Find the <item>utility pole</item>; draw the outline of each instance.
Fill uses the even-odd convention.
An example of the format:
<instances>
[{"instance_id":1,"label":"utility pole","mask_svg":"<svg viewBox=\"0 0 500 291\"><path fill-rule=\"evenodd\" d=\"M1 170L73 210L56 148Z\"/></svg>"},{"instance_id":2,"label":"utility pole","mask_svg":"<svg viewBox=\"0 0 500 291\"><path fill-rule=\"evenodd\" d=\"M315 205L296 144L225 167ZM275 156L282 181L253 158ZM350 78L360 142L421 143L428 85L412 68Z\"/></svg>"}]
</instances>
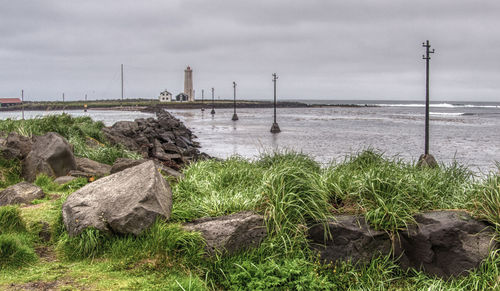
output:
<instances>
[{"instance_id":1,"label":"utility pole","mask_svg":"<svg viewBox=\"0 0 500 291\"><path fill-rule=\"evenodd\" d=\"M234 112L232 118L233 121L237 121L239 119L236 112L236 82L233 81L234 97Z\"/></svg>"},{"instance_id":2,"label":"utility pole","mask_svg":"<svg viewBox=\"0 0 500 291\"><path fill-rule=\"evenodd\" d=\"M22 103L21 101L22 113L22 120L26 119L25 118L24 113L24 90L22 90L21 93L21 99Z\"/></svg>"},{"instance_id":3,"label":"utility pole","mask_svg":"<svg viewBox=\"0 0 500 291\"><path fill-rule=\"evenodd\" d=\"M202 89L202 96L201 107L201 111L202 111L206 110L204 108L204 89Z\"/></svg>"},{"instance_id":4,"label":"utility pole","mask_svg":"<svg viewBox=\"0 0 500 291\"><path fill-rule=\"evenodd\" d=\"M213 87L211 88L212 92L212 107L211 114L214 115L215 113L214 97L214 89Z\"/></svg>"},{"instance_id":5,"label":"utility pole","mask_svg":"<svg viewBox=\"0 0 500 291\"><path fill-rule=\"evenodd\" d=\"M120 106L121 108L123 104L124 94L124 88L123 71L123 64L121 64L121 101Z\"/></svg>"},{"instance_id":6,"label":"utility pole","mask_svg":"<svg viewBox=\"0 0 500 291\"><path fill-rule=\"evenodd\" d=\"M281 131L278 124L277 125L276 116L276 109L277 105L276 92L276 82L278 78L276 73L273 73L272 76L273 76L274 90L274 121L271 128L270 132L273 133L278 133Z\"/></svg>"},{"instance_id":7,"label":"utility pole","mask_svg":"<svg viewBox=\"0 0 500 291\"><path fill-rule=\"evenodd\" d=\"M85 99L84 108L84 112L87 112L87 94L85 94Z\"/></svg>"},{"instance_id":8,"label":"utility pole","mask_svg":"<svg viewBox=\"0 0 500 291\"><path fill-rule=\"evenodd\" d=\"M63 92L62 94L62 102L63 102L62 106L62 110L63 114L65 113L64 110L65 96Z\"/></svg>"},{"instance_id":9,"label":"utility pole","mask_svg":"<svg viewBox=\"0 0 500 291\"><path fill-rule=\"evenodd\" d=\"M426 49L426 54L422 56L425 61L426 59L426 95L425 118L425 141L424 154L420 156L419 161L417 165L423 165L433 167L437 166L437 163L435 159L429 152L429 108L430 104L429 91L429 68L430 54L435 53L434 49L430 50L431 45L430 44L428 40L421 45Z\"/></svg>"}]
</instances>

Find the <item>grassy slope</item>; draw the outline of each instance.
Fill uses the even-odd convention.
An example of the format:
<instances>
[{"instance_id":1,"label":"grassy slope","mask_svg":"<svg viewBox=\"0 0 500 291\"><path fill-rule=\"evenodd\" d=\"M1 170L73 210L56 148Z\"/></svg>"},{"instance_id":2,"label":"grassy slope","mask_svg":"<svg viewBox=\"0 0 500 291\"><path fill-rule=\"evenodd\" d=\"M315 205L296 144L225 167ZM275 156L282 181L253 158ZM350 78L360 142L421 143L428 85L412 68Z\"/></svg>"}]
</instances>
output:
<instances>
[{"instance_id":1,"label":"grassy slope","mask_svg":"<svg viewBox=\"0 0 500 291\"><path fill-rule=\"evenodd\" d=\"M159 221L148 231L138 237L109 237L91 229L76 238L68 237L62 226L60 208L65 198L87 182L80 179L63 186L55 185L50 178L41 175L36 182L49 196L25 208L1 207L0 215L0 249L5 251L0 257L7 258L13 253L24 259L14 263L3 263L0 272L0 289L12 285L25 287L34 282L52 284L59 288L87 288L100 290L137 289L195 290L214 289L277 289L328 290L332 289L371 290L395 289L406 290L426 289L435 290L489 290L500 287L500 256L494 252L479 269L468 276L446 282L416 271L404 272L388 257L376 257L369 264L354 266L349 263L326 266L318 264L316 256L308 250L305 235L306 225L310 222L324 219L338 213L358 213L364 215L374 227L393 232L412 222L411 214L432 209L464 209L500 227L500 178L493 174L485 180L476 180L468 170L457 165L443 166L438 169L418 169L414 165L382 157L370 150L347 158L344 162L323 169L307 156L291 153L266 155L253 162L234 157L225 161L204 161L193 164L184 170L185 180L172 184L174 197L172 217L168 223ZM178 223L205 216L218 216L237 212L243 210L254 210L265 215L270 236L257 248L234 255L208 259L203 256L203 244L199 235L182 231ZM48 222L54 235L51 242L42 242L36 234L39 230L40 221ZM17 252L3 247L2 240L13 241ZM40 254L33 257L34 250ZM19 225L10 228L4 225Z\"/></svg>"}]
</instances>

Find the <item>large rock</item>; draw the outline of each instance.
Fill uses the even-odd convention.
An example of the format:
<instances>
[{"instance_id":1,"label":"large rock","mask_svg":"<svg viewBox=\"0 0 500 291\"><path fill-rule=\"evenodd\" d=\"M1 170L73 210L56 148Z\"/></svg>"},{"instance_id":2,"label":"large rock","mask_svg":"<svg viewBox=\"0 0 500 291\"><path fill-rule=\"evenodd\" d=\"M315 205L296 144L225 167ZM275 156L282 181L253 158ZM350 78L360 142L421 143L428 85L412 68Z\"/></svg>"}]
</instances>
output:
<instances>
[{"instance_id":1,"label":"large rock","mask_svg":"<svg viewBox=\"0 0 500 291\"><path fill-rule=\"evenodd\" d=\"M434 211L414 216L417 224L399 234L400 242L396 244L395 256L401 256L400 263L405 268L411 267L422 270L429 274L446 278L453 276L462 275L475 268L489 255L490 250L496 247L494 239L494 231L484 223L474 219L464 211Z\"/></svg>"},{"instance_id":2,"label":"large rock","mask_svg":"<svg viewBox=\"0 0 500 291\"><path fill-rule=\"evenodd\" d=\"M149 161L100 179L79 189L68 197L62 208L63 220L68 233L72 236L80 234L85 228L92 227L109 233L130 234L138 235L153 224L157 218L168 219L171 213L172 201L172 194L169 184L162 176L153 161Z\"/></svg>"},{"instance_id":3,"label":"large rock","mask_svg":"<svg viewBox=\"0 0 500 291\"><path fill-rule=\"evenodd\" d=\"M124 170L128 168L136 166L143 163L147 161L148 160L143 159L139 160L130 159L126 158L118 158L115 162L111 168L110 173L113 174Z\"/></svg>"},{"instance_id":4,"label":"large rock","mask_svg":"<svg viewBox=\"0 0 500 291\"><path fill-rule=\"evenodd\" d=\"M77 170L82 172L87 173L91 176L95 176L100 177L105 176L110 174L111 170L112 167L109 165L101 163L91 160L87 158L78 157L74 160L76 160Z\"/></svg>"},{"instance_id":5,"label":"large rock","mask_svg":"<svg viewBox=\"0 0 500 291\"><path fill-rule=\"evenodd\" d=\"M4 142L2 148L2 156L7 159L17 159L22 160L28 155L31 150L33 143L31 139L27 137L20 135L15 132L11 132L7 137Z\"/></svg>"},{"instance_id":6,"label":"large rock","mask_svg":"<svg viewBox=\"0 0 500 291\"><path fill-rule=\"evenodd\" d=\"M329 262L344 261L351 260L352 262L365 261L369 261L373 256L390 254L392 245L390 237L385 231L377 231L373 229L368 225L363 217L348 215L341 215L330 221L329 220L326 224L331 236L326 235L325 226L324 224L317 224L312 226L309 230L309 235L311 248L319 252L321 260Z\"/></svg>"},{"instance_id":7,"label":"large rock","mask_svg":"<svg viewBox=\"0 0 500 291\"><path fill-rule=\"evenodd\" d=\"M218 253L234 253L240 250L257 246L266 237L267 233L263 216L247 211L225 216L210 218L204 218L193 221L184 225L184 229L191 231L197 231L201 233L206 242L206 249L209 255L214 255Z\"/></svg>"},{"instance_id":8,"label":"large rock","mask_svg":"<svg viewBox=\"0 0 500 291\"><path fill-rule=\"evenodd\" d=\"M15 204L27 204L31 203L34 199L40 199L44 197L44 194L41 188L26 182L22 182L11 186L0 192L0 206Z\"/></svg>"},{"instance_id":9,"label":"large rock","mask_svg":"<svg viewBox=\"0 0 500 291\"><path fill-rule=\"evenodd\" d=\"M56 133L51 132L42 136L36 137L31 151L23 162L23 176L25 180L33 182L38 174L44 173L50 176L57 177L67 175L72 170L76 169L76 162L70 145L63 137Z\"/></svg>"}]
</instances>

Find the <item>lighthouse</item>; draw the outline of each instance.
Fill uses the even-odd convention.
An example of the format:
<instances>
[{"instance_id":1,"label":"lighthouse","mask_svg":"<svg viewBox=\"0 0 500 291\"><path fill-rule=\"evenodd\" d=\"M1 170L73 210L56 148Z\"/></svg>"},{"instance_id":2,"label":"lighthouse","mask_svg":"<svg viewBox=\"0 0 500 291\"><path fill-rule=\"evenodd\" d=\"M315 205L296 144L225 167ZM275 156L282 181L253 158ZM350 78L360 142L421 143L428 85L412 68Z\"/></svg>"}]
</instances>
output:
<instances>
[{"instance_id":1,"label":"lighthouse","mask_svg":"<svg viewBox=\"0 0 500 291\"><path fill-rule=\"evenodd\" d=\"M185 70L184 89L184 95L185 93L188 97L188 101L193 102L194 100L192 76L192 71L189 65Z\"/></svg>"}]
</instances>

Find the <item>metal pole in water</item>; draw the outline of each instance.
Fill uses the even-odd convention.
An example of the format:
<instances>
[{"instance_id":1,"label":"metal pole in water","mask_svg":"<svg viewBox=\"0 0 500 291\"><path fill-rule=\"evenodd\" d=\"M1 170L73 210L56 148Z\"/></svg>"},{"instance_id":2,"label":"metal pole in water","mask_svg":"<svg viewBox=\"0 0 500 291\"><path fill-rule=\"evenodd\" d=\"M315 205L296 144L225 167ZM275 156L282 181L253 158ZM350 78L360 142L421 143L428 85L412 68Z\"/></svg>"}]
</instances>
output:
<instances>
[{"instance_id":1,"label":"metal pole in water","mask_svg":"<svg viewBox=\"0 0 500 291\"><path fill-rule=\"evenodd\" d=\"M236 82L233 81L234 97L234 112L232 118L233 121L237 121L239 119L236 113Z\"/></svg>"},{"instance_id":2,"label":"metal pole in water","mask_svg":"<svg viewBox=\"0 0 500 291\"><path fill-rule=\"evenodd\" d=\"M202 89L202 96L201 107L201 111L202 111L206 110L204 108L204 89Z\"/></svg>"},{"instance_id":3,"label":"metal pole in water","mask_svg":"<svg viewBox=\"0 0 500 291\"><path fill-rule=\"evenodd\" d=\"M85 94L85 101L84 108L84 112L87 112L87 94Z\"/></svg>"},{"instance_id":4,"label":"metal pole in water","mask_svg":"<svg viewBox=\"0 0 500 291\"><path fill-rule=\"evenodd\" d=\"M273 76L274 88L274 121L270 131L272 133L278 133L281 131L278 124L277 125L276 116L276 109L277 105L276 92L276 82L278 78L276 73L273 73L272 76Z\"/></svg>"},{"instance_id":5,"label":"metal pole in water","mask_svg":"<svg viewBox=\"0 0 500 291\"><path fill-rule=\"evenodd\" d=\"M213 87L211 88L212 92L212 107L211 114L214 115L215 113L214 97L214 89Z\"/></svg>"},{"instance_id":6,"label":"metal pole in water","mask_svg":"<svg viewBox=\"0 0 500 291\"><path fill-rule=\"evenodd\" d=\"M428 39L426 42L422 43L422 46L426 48L426 54L422 56L425 61L426 59L426 94L425 117L425 139L424 154L420 156L419 160L417 165L423 165L433 167L437 166L437 163L435 159L429 152L429 108L430 104L429 83L429 68L430 54L434 53L434 49L430 50L431 46Z\"/></svg>"}]
</instances>

